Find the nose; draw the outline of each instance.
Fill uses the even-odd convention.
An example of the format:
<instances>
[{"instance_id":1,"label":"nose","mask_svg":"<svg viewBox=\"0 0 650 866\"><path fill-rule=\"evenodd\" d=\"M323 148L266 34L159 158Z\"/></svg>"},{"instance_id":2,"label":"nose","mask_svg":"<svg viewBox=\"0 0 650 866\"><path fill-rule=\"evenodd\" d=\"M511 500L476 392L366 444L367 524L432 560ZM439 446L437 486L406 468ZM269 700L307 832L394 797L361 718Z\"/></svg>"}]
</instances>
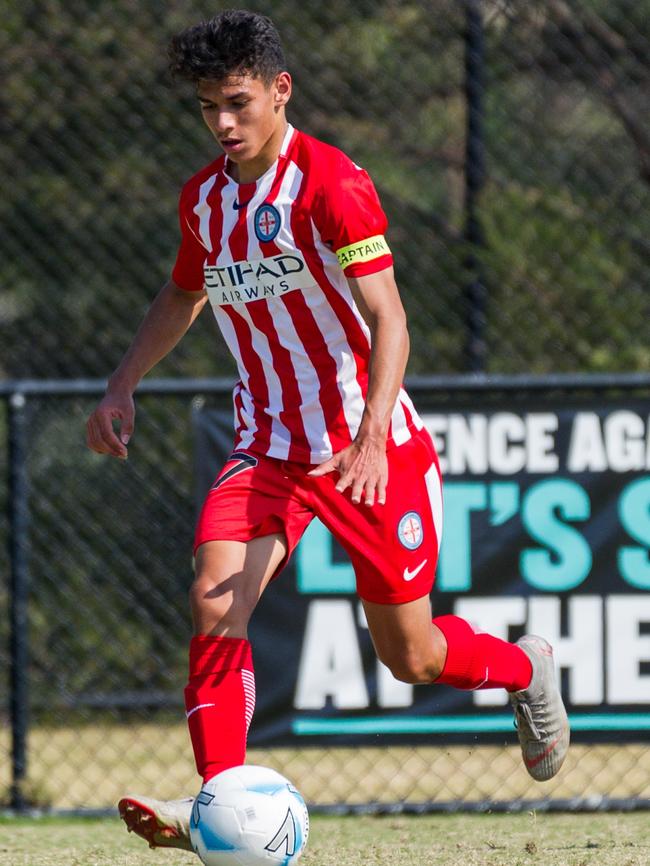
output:
<instances>
[{"instance_id":1,"label":"nose","mask_svg":"<svg viewBox=\"0 0 650 866\"><path fill-rule=\"evenodd\" d=\"M228 111L221 111L217 114L215 130L220 137L226 137L234 128L234 117L232 113Z\"/></svg>"}]
</instances>

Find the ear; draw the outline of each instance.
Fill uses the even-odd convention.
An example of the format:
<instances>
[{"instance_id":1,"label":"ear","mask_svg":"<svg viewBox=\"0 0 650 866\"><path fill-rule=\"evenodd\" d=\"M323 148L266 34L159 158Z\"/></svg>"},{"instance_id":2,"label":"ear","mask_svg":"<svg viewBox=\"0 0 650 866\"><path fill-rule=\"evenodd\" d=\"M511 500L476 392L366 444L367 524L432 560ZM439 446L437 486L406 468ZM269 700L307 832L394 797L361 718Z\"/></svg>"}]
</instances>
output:
<instances>
[{"instance_id":1,"label":"ear","mask_svg":"<svg viewBox=\"0 0 650 866\"><path fill-rule=\"evenodd\" d=\"M286 105L291 96L292 88L292 80L290 74L284 70L283 72L279 73L274 82L274 102L277 108Z\"/></svg>"}]
</instances>

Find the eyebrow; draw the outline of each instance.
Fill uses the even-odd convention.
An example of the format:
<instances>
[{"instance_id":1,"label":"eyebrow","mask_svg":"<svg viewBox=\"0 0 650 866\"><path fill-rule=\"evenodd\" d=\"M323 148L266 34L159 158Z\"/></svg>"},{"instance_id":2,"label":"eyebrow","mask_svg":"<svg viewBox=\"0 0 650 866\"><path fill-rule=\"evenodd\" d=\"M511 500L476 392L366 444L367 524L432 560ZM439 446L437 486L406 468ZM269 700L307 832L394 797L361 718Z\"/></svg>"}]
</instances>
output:
<instances>
[{"instance_id":1,"label":"eyebrow","mask_svg":"<svg viewBox=\"0 0 650 866\"><path fill-rule=\"evenodd\" d=\"M228 101L237 99L243 97L249 96L248 91L243 90L231 95L224 97ZM199 95L196 95L199 101L212 103L213 101L211 98Z\"/></svg>"}]
</instances>

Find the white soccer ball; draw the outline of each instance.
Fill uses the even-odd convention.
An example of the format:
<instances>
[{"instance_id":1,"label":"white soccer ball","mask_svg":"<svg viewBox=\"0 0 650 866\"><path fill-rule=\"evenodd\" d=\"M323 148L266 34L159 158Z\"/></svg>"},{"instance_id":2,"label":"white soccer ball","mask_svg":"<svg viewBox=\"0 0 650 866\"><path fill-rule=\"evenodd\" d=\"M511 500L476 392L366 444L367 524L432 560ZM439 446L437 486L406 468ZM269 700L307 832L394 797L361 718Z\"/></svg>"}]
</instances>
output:
<instances>
[{"instance_id":1,"label":"white soccer ball","mask_svg":"<svg viewBox=\"0 0 650 866\"><path fill-rule=\"evenodd\" d=\"M258 866L276 864L291 866L297 862L306 845L309 831L308 811L301 795L285 777L272 769L253 765L243 765L223 771L205 784L194 801L190 822L190 837L194 849L205 866Z\"/></svg>"}]
</instances>

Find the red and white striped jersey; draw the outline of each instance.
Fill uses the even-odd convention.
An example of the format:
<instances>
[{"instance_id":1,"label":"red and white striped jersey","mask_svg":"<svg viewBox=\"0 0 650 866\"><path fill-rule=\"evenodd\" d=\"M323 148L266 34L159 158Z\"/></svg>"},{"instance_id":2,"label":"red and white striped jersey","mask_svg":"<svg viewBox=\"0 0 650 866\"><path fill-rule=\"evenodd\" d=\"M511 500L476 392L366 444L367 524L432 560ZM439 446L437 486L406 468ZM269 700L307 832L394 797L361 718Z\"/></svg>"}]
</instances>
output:
<instances>
[{"instance_id":1,"label":"red and white striped jersey","mask_svg":"<svg viewBox=\"0 0 650 866\"><path fill-rule=\"evenodd\" d=\"M240 380L234 388L236 448L295 462L318 463L350 444L359 429L367 389L371 334L355 303L347 279L379 271L393 264L384 236L387 222L370 177L340 151L289 126L277 161L255 183L239 184L227 174L227 159L224 155L195 175L183 188L179 209L182 238L172 278L180 288L190 291L206 290L222 334L237 363ZM401 388L391 420L388 444L406 442L422 424L407 393Z\"/></svg>"}]
</instances>

